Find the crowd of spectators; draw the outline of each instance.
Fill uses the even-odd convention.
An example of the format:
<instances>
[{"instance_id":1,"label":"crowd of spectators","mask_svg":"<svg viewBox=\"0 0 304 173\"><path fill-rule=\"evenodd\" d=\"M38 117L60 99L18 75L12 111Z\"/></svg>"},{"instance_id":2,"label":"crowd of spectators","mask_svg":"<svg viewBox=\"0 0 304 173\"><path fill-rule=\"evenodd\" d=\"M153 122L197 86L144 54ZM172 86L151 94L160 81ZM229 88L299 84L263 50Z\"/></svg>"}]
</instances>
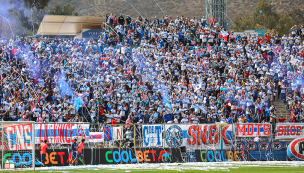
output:
<instances>
[{"instance_id":1,"label":"crowd of spectators","mask_svg":"<svg viewBox=\"0 0 304 173\"><path fill-rule=\"evenodd\" d=\"M250 35L236 35L222 26L213 18L208 21L204 18L200 19L178 16L174 19L167 16L150 20L139 17L135 18L111 15L107 15L105 32L101 33L98 39L69 39L56 37L52 38L45 37L21 38L17 36L9 39L1 38L0 43L0 72L1 76L0 95L1 99L0 110L0 120L7 121L66 122L121 123L129 124L136 123L207 123L222 122L233 123L237 122L244 123L248 122L271 123L279 121L304 122L303 113L304 99L303 74L303 59L304 53L303 38L304 28L291 27L291 33L288 37L268 33L264 36ZM284 117L278 118L277 111L273 104L276 99L285 102L292 115L290 120Z\"/></svg>"}]
</instances>

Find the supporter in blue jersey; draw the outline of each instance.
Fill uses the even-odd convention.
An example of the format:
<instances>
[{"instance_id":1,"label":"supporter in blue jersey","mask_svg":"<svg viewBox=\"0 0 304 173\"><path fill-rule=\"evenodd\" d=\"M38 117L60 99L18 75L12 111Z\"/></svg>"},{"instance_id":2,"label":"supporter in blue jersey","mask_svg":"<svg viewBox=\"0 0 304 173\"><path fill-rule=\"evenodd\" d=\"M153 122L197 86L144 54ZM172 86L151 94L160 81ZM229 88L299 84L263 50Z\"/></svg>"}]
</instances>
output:
<instances>
[{"instance_id":1,"label":"supporter in blue jersey","mask_svg":"<svg viewBox=\"0 0 304 173\"><path fill-rule=\"evenodd\" d=\"M78 146L77 142L77 138L74 138L74 141L71 145L71 151L72 153L71 158L69 162L70 165L72 165L76 162L75 161L77 154L77 146Z\"/></svg>"}]
</instances>

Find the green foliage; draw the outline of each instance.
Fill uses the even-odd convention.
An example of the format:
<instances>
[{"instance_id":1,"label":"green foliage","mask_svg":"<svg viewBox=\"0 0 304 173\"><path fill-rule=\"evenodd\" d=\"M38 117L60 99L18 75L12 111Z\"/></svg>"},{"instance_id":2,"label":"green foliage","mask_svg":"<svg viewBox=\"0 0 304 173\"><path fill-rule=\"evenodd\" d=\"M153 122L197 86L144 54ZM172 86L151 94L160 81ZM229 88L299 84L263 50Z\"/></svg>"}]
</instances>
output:
<instances>
[{"instance_id":1,"label":"green foliage","mask_svg":"<svg viewBox=\"0 0 304 173\"><path fill-rule=\"evenodd\" d=\"M75 6L72 5L68 3L62 7L60 3L59 5L58 2L53 8L49 10L48 14L53 15L67 15L76 16L80 15L76 12L74 12L75 10Z\"/></svg>"},{"instance_id":2,"label":"green foliage","mask_svg":"<svg viewBox=\"0 0 304 173\"><path fill-rule=\"evenodd\" d=\"M14 4L14 7L10 9L9 10L10 15L13 15L19 22L15 28L14 30L20 30L23 32L17 32L14 34L19 35L25 35L25 33L30 33L30 35L35 34L39 27L39 24L41 21L44 15L44 9L47 7L50 0L9 0L10 4ZM27 11L31 11L30 13Z\"/></svg>"},{"instance_id":3,"label":"green foliage","mask_svg":"<svg viewBox=\"0 0 304 173\"><path fill-rule=\"evenodd\" d=\"M26 7L25 8L29 9L33 7L33 6L38 10L45 10L43 9L47 7L50 0L8 0L11 2L9 3L19 4L17 3L22 4Z\"/></svg>"},{"instance_id":4,"label":"green foliage","mask_svg":"<svg viewBox=\"0 0 304 173\"><path fill-rule=\"evenodd\" d=\"M250 30L254 28L255 26L255 24L252 17L247 13L244 13L243 16L239 15L237 15L234 21L234 31L238 32L246 30Z\"/></svg>"},{"instance_id":5,"label":"green foliage","mask_svg":"<svg viewBox=\"0 0 304 173\"><path fill-rule=\"evenodd\" d=\"M271 30L275 29L276 31L282 35L284 34L288 34L290 33L290 29L293 25L297 24L299 25L303 23L304 23L304 16L303 12L299 9L295 9L291 10L287 13L278 14L278 12L274 10L269 0L259 0L257 5L253 12L252 17L248 14L246 13L242 14L238 14L235 18L234 23L234 30L237 31L251 30L263 27L264 29Z\"/></svg>"},{"instance_id":6,"label":"green foliage","mask_svg":"<svg viewBox=\"0 0 304 173\"><path fill-rule=\"evenodd\" d=\"M287 12L287 15L292 18L295 22L295 23L299 25L304 23L304 15L303 10L302 12L299 8L295 8Z\"/></svg>"},{"instance_id":7,"label":"green foliage","mask_svg":"<svg viewBox=\"0 0 304 173\"><path fill-rule=\"evenodd\" d=\"M253 19L255 23L265 27L266 28L271 29L275 28L277 20L278 20L279 16L275 10L273 10L271 3L270 4L269 0L259 0L257 5L253 13ZM262 13L259 12L261 11Z\"/></svg>"},{"instance_id":8,"label":"green foliage","mask_svg":"<svg viewBox=\"0 0 304 173\"><path fill-rule=\"evenodd\" d=\"M238 16L237 14L234 20L234 25L233 23L234 27L234 29L233 27L234 31L239 32L237 31L241 31L242 17L242 15L241 17L238 13Z\"/></svg>"},{"instance_id":9,"label":"green foliage","mask_svg":"<svg viewBox=\"0 0 304 173\"><path fill-rule=\"evenodd\" d=\"M290 30L293 25L295 25L295 21L285 13L282 13L280 16L279 21L278 19L277 24L276 31L282 35L285 34L288 36L290 34Z\"/></svg>"}]
</instances>

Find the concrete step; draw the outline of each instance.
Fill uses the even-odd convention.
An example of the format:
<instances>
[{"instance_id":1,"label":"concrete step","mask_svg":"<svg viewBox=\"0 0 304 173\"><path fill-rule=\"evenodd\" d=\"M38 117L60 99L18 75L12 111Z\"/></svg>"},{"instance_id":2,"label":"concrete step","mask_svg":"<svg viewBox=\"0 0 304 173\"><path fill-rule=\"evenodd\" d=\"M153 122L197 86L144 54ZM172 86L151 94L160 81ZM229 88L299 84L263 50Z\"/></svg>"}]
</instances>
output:
<instances>
[{"instance_id":1,"label":"concrete step","mask_svg":"<svg viewBox=\"0 0 304 173\"><path fill-rule=\"evenodd\" d=\"M276 114L277 114L277 118L280 118L283 114L283 117L287 119L288 121L290 118L290 112L286 107L286 103L284 103L284 102L280 100L277 100L273 102L273 104L276 108L277 109Z\"/></svg>"}]
</instances>

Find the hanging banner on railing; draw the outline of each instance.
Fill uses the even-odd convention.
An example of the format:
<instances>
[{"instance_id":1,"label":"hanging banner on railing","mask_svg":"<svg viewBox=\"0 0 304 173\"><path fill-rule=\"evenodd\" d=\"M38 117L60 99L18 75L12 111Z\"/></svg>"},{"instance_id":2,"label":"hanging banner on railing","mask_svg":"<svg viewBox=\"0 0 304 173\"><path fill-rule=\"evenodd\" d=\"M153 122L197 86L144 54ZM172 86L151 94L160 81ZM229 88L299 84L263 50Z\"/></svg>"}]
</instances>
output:
<instances>
[{"instance_id":1,"label":"hanging banner on railing","mask_svg":"<svg viewBox=\"0 0 304 173\"><path fill-rule=\"evenodd\" d=\"M58 143L67 144L72 143L74 138L77 138L78 140L85 139L87 143L89 140L89 124L71 124L60 123L56 124L35 124L35 139L36 143L40 143L44 141L45 140L47 140L47 143Z\"/></svg>"},{"instance_id":2,"label":"hanging banner on railing","mask_svg":"<svg viewBox=\"0 0 304 173\"><path fill-rule=\"evenodd\" d=\"M166 124L165 127L164 133L165 143L165 147L169 147L174 148L186 146L188 150L189 149L219 149L220 145L219 146L220 138L219 131L215 124L193 125L189 124L189 125L184 124L176 125L173 124L171 125ZM228 124L227 126L222 129L223 143L225 144L223 145L224 149L230 149L231 147L232 131L232 125Z\"/></svg>"},{"instance_id":3,"label":"hanging banner on railing","mask_svg":"<svg viewBox=\"0 0 304 173\"><path fill-rule=\"evenodd\" d=\"M113 127L113 139L116 140L123 140L124 135L123 134L123 127L121 126L119 127Z\"/></svg>"},{"instance_id":4,"label":"hanging banner on railing","mask_svg":"<svg viewBox=\"0 0 304 173\"><path fill-rule=\"evenodd\" d=\"M7 149L10 150L28 150L33 149L32 136L32 124L4 124L4 128L7 146Z\"/></svg>"},{"instance_id":5,"label":"hanging banner on railing","mask_svg":"<svg viewBox=\"0 0 304 173\"><path fill-rule=\"evenodd\" d=\"M105 127L103 128L104 132L104 140L107 141L111 141L112 139L112 134L111 127Z\"/></svg>"},{"instance_id":6,"label":"hanging banner on railing","mask_svg":"<svg viewBox=\"0 0 304 173\"><path fill-rule=\"evenodd\" d=\"M303 135L304 129L304 123L277 123L276 126L276 134L275 139L292 139L304 137L304 133Z\"/></svg>"},{"instance_id":7,"label":"hanging banner on railing","mask_svg":"<svg viewBox=\"0 0 304 173\"><path fill-rule=\"evenodd\" d=\"M270 124L254 123L239 123L237 124L236 124L234 129L234 133L236 137L250 137L265 136L269 136L270 134Z\"/></svg>"},{"instance_id":8,"label":"hanging banner on railing","mask_svg":"<svg viewBox=\"0 0 304 173\"><path fill-rule=\"evenodd\" d=\"M89 142L104 142L104 132L89 132Z\"/></svg>"},{"instance_id":9,"label":"hanging banner on railing","mask_svg":"<svg viewBox=\"0 0 304 173\"><path fill-rule=\"evenodd\" d=\"M162 125L144 125L142 126L143 146L145 147L158 146L162 146Z\"/></svg>"}]
</instances>

